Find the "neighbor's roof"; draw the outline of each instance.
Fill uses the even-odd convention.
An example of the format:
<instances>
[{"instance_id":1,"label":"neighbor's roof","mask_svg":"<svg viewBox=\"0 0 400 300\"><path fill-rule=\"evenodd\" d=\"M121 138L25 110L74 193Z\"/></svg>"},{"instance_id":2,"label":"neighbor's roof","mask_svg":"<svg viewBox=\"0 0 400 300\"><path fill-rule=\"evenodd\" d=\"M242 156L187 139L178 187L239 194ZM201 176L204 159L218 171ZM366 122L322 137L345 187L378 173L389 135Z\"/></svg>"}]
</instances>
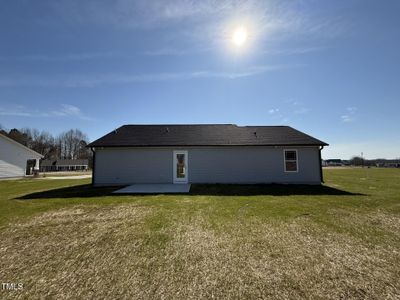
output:
<instances>
[{"instance_id":1,"label":"neighbor's roof","mask_svg":"<svg viewBox=\"0 0 400 300\"><path fill-rule=\"evenodd\" d=\"M18 142L0 133L0 138L4 138L2 139L6 140L12 144L13 144L29 152L39 158L43 158L44 156L41 154L33 150Z\"/></svg>"},{"instance_id":2,"label":"neighbor's roof","mask_svg":"<svg viewBox=\"0 0 400 300\"><path fill-rule=\"evenodd\" d=\"M44 167L45 166L77 166L88 165L88 159L45 159L47 160L43 160L40 162L40 166Z\"/></svg>"},{"instance_id":3,"label":"neighbor's roof","mask_svg":"<svg viewBox=\"0 0 400 300\"><path fill-rule=\"evenodd\" d=\"M209 125L125 125L113 131L89 144L88 147L128 147L126 146L139 147L154 146L158 147L167 146L253 146L298 145L329 145L289 126L239 126L231 124L211 124Z\"/></svg>"}]
</instances>

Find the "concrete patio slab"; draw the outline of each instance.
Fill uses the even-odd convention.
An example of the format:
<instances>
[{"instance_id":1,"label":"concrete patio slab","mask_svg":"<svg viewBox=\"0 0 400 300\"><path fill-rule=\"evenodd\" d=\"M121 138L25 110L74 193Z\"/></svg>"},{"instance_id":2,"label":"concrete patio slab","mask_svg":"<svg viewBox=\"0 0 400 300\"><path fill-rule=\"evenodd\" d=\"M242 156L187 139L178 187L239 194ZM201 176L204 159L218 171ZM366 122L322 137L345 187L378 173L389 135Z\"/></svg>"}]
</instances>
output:
<instances>
[{"instance_id":1,"label":"concrete patio slab","mask_svg":"<svg viewBox=\"0 0 400 300\"><path fill-rule=\"evenodd\" d=\"M190 190L191 184L134 184L118 190L113 192L113 193L120 194L153 194L176 193L188 193Z\"/></svg>"}]
</instances>

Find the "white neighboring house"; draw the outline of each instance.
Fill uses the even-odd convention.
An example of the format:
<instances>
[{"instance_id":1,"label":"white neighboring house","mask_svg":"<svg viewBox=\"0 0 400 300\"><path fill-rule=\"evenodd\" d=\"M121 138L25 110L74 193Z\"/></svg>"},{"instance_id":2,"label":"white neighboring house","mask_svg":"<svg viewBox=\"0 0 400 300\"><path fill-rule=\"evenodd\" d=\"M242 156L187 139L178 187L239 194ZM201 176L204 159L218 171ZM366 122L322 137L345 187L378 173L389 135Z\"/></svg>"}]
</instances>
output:
<instances>
[{"instance_id":1,"label":"white neighboring house","mask_svg":"<svg viewBox=\"0 0 400 300\"><path fill-rule=\"evenodd\" d=\"M28 160L35 160L35 164L34 169L37 170L39 169L39 160L44 156L17 142L1 134L0 135L0 178L17 177L21 177L27 175ZM31 171L32 170L28 170L30 175Z\"/></svg>"}]
</instances>

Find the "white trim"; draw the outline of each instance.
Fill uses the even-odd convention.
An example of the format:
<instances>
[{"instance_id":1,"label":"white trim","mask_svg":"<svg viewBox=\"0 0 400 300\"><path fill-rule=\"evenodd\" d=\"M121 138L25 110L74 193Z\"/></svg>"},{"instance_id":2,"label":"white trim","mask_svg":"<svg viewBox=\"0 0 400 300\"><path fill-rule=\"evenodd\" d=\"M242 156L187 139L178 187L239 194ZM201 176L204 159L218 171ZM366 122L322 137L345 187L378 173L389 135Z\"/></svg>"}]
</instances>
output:
<instances>
[{"instance_id":1,"label":"white trim","mask_svg":"<svg viewBox=\"0 0 400 300\"><path fill-rule=\"evenodd\" d=\"M1 137L10 142L14 144L19 146L25 150L27 150L32 153L36 155L39 159L44 157L44 156L31 149L20 143L2 134L0 134L0 138Z\"/></svg>"},{"instance_id":2,"label":"white trim","mask_svg":"<svg viewBox=\"0 0 400 300\"><path fill-rule=\"evenodd\" d=\"M298 159L299 161L298 153L297 149L283 149L284 165L284 172L287 173L298 173L299 171L299 166ZM296 171L287 171L286 168L286 152L289 151L295 151L296 155ZM289 160L287 161L292 161L293 163L293 160Z\"/></svg>"},{"instance_id":3,"label":"white trim","mask_svg":"<svg viewBox=\"0 0 400 300\"><path fill-rule=\"evenodd\" d=\"M186 150L174 150L173 153L173 183L175 184L179 184L183 183L184 184L188 183L189 167L188 166L188 151ZM185 177L183 178L177 178L176 175L176 155L178 154L184 154L185 173Z\"/></svg>"}]
</instances>

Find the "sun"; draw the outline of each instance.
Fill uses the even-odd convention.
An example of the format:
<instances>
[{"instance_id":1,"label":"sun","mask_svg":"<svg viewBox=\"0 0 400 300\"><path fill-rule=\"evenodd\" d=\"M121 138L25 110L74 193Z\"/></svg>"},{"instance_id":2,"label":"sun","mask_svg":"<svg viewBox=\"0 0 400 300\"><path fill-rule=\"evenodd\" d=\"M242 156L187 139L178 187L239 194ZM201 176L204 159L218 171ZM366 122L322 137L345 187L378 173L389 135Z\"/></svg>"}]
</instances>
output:
<instances>
[{"instance_id":1,"label":"sun","mask_svg":"<svg viewBox=\"0 0 400 300\"><path fill-rule=\"evenodd\" d=\"M247 30L245 27L241 26L241 27L236 28L234 32L233 31L232 40L233 44L238 47L241 47L246 43L248 35Z\"/></svg>"}]
</instances>

